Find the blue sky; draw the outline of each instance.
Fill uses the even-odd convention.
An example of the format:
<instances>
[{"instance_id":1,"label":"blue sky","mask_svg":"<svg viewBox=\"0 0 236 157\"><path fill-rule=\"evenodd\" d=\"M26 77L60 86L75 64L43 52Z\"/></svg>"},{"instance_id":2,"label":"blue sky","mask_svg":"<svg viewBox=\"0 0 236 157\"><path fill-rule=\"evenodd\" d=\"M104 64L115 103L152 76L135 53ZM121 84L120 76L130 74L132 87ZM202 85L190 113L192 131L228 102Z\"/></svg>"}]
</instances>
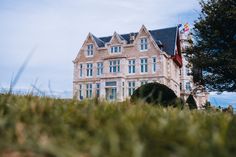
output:
<instances>
[{"instance_id":1,"label":"blue sky","mask_svg":"<svg viewBox=\"0 0 236 157\"><path fill-rule=\"evenodd\" d=\"M125 33L138 31L143 23L149 29L154 29L174 26L180 23L184 23L188 22L192 24L198 16L200 8L197 0L128 0L61 0L1 0L0 3L0 56L1 60L0 65L0 88L5 88L9 87L10 82L29 53L35 47L35 52L15 88L18 89L29 89L33 83L43 91L47 91L50 83L50 88L61 93L70 93L72 86L73 66L72 61L76 56L80 48L88 33L91 32L97 36L103 36L112 35L114 31L121 33ZM220 96L212 95L215 97Z\"/></svg>"}]
</instances>

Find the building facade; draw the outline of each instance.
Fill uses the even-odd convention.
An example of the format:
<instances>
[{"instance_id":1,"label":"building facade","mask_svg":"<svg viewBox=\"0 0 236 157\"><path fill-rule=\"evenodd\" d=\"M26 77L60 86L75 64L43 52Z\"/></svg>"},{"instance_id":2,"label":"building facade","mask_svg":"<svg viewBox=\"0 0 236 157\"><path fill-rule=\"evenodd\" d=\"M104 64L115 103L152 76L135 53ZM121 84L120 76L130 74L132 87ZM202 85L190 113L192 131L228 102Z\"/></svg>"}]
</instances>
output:
<instances>
[{"instance_id":1,"label":"building facade","mask_svg":"<svg viewBox=\"0 0 236 157\"><path fill-rule=\"evenodd\" d=\"M193 81L192 70L193 66L192 65L188 60L187 53L187 49L191 47L191 45L189 41L193 40L192 39L191 33L182 31L180 33L180 40L182 57L183 67L182 65L180 78L181 82L180 84L181 92L181 98L182 98L186 101L189 95L191 94L193 95L199 109L203 108L203 107L206 103L208 101L208 97L209 93L206 90L204 86L200 86L195 84Z\"/></svg>"},{"instance_id":2,"label":"building facade","mask_svg":"<svg viewBox=\"0 0 236 157\"><path fill-rule=\"evenodd\" d=\"M151 82L158 82L166 85L174 91L178 97L180 94L180 69L182 65L182 61L180 51L180 44L178 27L175 27L157 30L149 30L143 25L139 32L126 34L121 35L115 32L112 36L98 38L90 33L87 37L74 62L74 70L73 93L79 100L87 98L100 97L101 99L122 101L130 97L133 93L135 89L144 84Z\"/></svg>"},{"instance_id":3,"label":"building facade","mask_svg":"<svg viewBox=\"0 0 236 157\"><path fill-rule=\"evenodd\" d=\"M112 36L104 37L97 37L90 33L88 35L82 46L77 56L73 62L74 66L73 95L78 99L81 100L83 99L97 97L111 101L123 101L128 98L133 94L134 90L144 84L151 82L158 82L167 86L173 90L178 97L182 96L183 94L182 88L184 80L187 81L182 74L183 61L181 53L181 44L180 35L178 27L174 27L155 30L149 30L144 26L142 26L138 33L119 34L115 32Z\"/></svg>"}]
</instances>

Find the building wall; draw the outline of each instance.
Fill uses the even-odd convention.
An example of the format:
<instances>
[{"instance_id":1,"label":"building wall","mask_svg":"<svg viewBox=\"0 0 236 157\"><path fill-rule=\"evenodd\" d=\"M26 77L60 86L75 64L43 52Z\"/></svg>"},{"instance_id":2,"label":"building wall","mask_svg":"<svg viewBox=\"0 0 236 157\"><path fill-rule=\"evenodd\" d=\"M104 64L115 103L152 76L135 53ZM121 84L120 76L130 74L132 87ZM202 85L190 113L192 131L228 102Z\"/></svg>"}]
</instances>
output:
<instances>
[{"instance_id":1,"label":"building wall","mask_svg":"<svg viewBox=\"0 0 236 157\"><path fill-rule=\"evenodd\" d=\"M98 48L91 35L88 36L87 39L80 50L74 62L74 74L73 89L73 93L79 100L79 85L82 85L82 90L83 96L85 99L86 89L86 84L91 83L93 84L93 97L97 96L96 95L96 83L100 83L100 97L104 99L106 98L105 83L108 81L117 81L117 100L123 101L127 98L129 98L128 93L128 81L135 81L135 88L141 87L141 81L158 82L166 85L172 89L176 94L178 96L180 96L180 68L174 62L172 58L162 51L153 43L152 39L148 33L144 29L140 31L133 44L122 43L114 33L111 43L107 44L105 48ZM114 59L120 59L120 73L109 73L109 61ZM144 52L139 51L139 39L145 37L148 39L148 50ZM141 73L140 68L140 58L148 58L148 73ZM122 52L117 54L110 54L110 45L122 45ZM128 61L131 59L135 59L135 74L128 74ZM93 63L93 77L86 77L86 63ZM86 56L87 50L87 45L92 44L94 45L94 54L91 58ZM103 75L97 77L97 62L103 62ZM156 72L152 72L152 57L157 57L157 63ZM80 64L83 64L83 77L80 77Z\"/></svg>"},{"instance_id":2,"label":"building wall","mask_svg":"<svg viewBox=\"0 0 236 157\"><path fill-rule=\"evenodd\" d=\"M182 54L183 66L181 69L181 78L180 76L182 86L181 95L181 96L184 100L188 100L187 99L190 94L193 94L194 97L198 107L200 109L203 107L208 100L208 96L210 94L206 92L204 88L205 87L201 87L194 84L193 80L193 76L191 75L192 71L191 72L192 66L189 62L185 56L187 48L188 48L192 45L188 41L192 39L191 34L182 32L180 35L181 45ZM186 85L189 83L190 85L190 91L187 87L186 89Z\"/></svg>"}]
</instances>

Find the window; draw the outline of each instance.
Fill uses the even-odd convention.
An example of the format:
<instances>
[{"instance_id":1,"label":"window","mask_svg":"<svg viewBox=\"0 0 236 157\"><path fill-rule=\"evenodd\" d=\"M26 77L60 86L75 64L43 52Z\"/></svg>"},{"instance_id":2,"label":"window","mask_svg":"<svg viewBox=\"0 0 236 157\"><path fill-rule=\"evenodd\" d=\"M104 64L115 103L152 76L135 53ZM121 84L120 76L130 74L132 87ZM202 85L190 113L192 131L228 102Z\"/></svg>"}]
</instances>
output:
<instances>
[{"instance_id":1,"label":"window","mask_svg":"<svg viewBox=\"0 0 236 157\"><path fill-rule=\"evenodd\" d=\"M128 69L130 74L133 73L135 73L135 59L131 59L133 60L129 60L129 62Z\"/></svg>"},{"instance_id":2,"label":"window","mask_svg":"<svg viewBox=\"0 0 236 157\"><path fill-rule=\"evenodd\" d=\"M106 82L105 85L108 86L117 86L117 82L115 81L111 81L113 82Z\"/></svg>"},{"instance_id":3,"label":"window","mask_svg":"<svg viewBox=\"0 0 236 157\"><path fill-rule=\"evenodd\" d=\"M125 88L124 87L125 83L123 81L122 83L122 94L124 98L125 94Z\"/></svg>"},{"instance_id":4,"label":"window","mask_svg":"<svg viewBox=\"0 0 236 157\"><path fill-rule=\"evenodd\" d=\"M120 72L120 60L114 60L110 61L110 73L116 73Z\"/></svg>"},{"instance_id":5,"label":"window","mask_svg":"<svg viewBox=\"0 0 236 157\"><path fill-rule=\"evenodd\" d=\"M81 101L83 99L82 92L82 84L79 84L79 97Z\"/></svg>"},{"instance_id":6,"label":"window","mask_svg":"<svg viewBox=\"0 0 236 157\"><path fill-rule=\"evenodd\" d=\"M131 96L135 90L135 81L131 81L129 82L128 83L128 90L129 96Z\"/></svg>"},{"instance_id":7,"label":"window","mask_svg":"<svg viewBox=\"0 0 236 157\"><path fill-rule=\"evenodd\" d=\"M186 69L186 76L189 76L191 73L190 68L186 66L185 71Z\"/></svg>"},{"instance_id":8,"label":"window","mask_svg":"<svg viewBox=\"0 0 236 157\"><path fill-rule=\"evenodd\" d=\"M91 44L87 46L87 56L93 56L93 44Z\"/></svg>"},{"instance_id":9,"label":"window","mask_svg":"<svg viewBox=\"0 0 236 157\"><path fill-rule=\"evenodd\" d=\"M147 84L149 82L145 80L146 81L141 81L141 86Z\"/></svg>"},{"instance_id":10,"label":"window","mask_svg":"<svg viewBox=\"0 0 236 157\"><path fill-rule=\"evenodd\" d=\"M97 83L96 86L96 97L100 97L100 83Z\"/></svg>"},{"instance_id":11,"label":"window","mask_svg":"<svg viewBox=\"0 0 236 157\"><path fill-rule=\"evenodd\" d=\"M91 63L87 63L87 75L88 77L92 77L93 75L93 64Z\"/></svg>"},{"instance_id":12,"label":"window","mask_svg":"<svg viewBox=\"0 0 236 157\"><path fill-rule=\"evenodd\" d=\"M143 58L140 60L141 62L140 66L141 64L141 73L149 72L148 71L148 66L147 59L145 58Z\"/></svg>"},{"instance_id":13,"label":"window","mask_svg":"<svg viewBox=\"0 0 236 157\"><path fill-rule=\"evenodd\" d=\"M186 91L191 91L191 87L190 82L187 82L186 85Z\"/></svg>"},{"instance_id":14,"label":"window","mask_svg":"<svg viewBox=\"0 0 236 157\"><path fill-rule=\"evenodd\" d=\"M156 56L155 58L154 56L152 59L152 71L155 72L156 72L157 60Z\"/></svg>"},{"instance_id":15,"label":"window","mask_svg":"<svg viewBox=\"0 0 236 157\"><path fill-rule=\"evenodd\" d=\"M98 63L97 64L97 75L99 76L103 74L103 64L104 63L100 62Z\"/></svg>"},{"instance_id":16,"label":"window","mask_svg":"<svg viewBox=\"0 0 236 157\"><path fill-rule=\"evenodd\" d=\"M112 46L111 49L111 53L120 53L121 51L121 46Z\"/></svg>"},{"instance_id":17,"label":"window","mask_svg":"<svg viewBox=\"0 0 236 157\"><path fill-rule=\"evenodd\" d=\"M83 64L80 64L80 70L79 68L80 77L84 76L83 75Z\"/></svg>"},{"instance_id":18,"label":"window","mask_svg":"<svg viewBox=\"0 0 236 157\"><path fill-rule=\"evenodd\" d=\"M92 96L92 84L86 84L86 98L91 98Z\"/></svg>"},{"instance_id":19,"label":"window","mask_svg":"<svg viewBox=\"0 0 236 157\"><path fill-rule=\"evenodd\" d=\"M140 41L140 49L141 51L145 51L148 50L148 43L147 38L141 38Z\"/></svg>"}]
</instances>

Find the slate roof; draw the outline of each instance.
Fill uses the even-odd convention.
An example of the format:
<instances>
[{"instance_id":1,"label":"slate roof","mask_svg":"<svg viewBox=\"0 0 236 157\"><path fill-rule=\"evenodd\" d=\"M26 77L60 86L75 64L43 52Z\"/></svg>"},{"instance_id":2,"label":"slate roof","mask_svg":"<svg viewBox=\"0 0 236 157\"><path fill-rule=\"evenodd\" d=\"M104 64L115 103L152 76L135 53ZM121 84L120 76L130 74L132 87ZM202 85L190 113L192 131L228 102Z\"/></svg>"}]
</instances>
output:
<instances>
[{"instance_id":1,"label":"slate roof","mask_svg":"<svg viewBox=\"0 0 236 157\"><path fill-rule=\"evenodd\" d=\"M163 50L168 53L167 54L171 55L175 55L175 48L177 36L178 27L171 27L173 28L168 28L164 29L156 30L149 31L152 36L157 44L160 42L163 44Z\"/></svg>"},{"instance_id":2,"label":"slate roof","mask_svg":"<svg viewBox=\"0 0 236 157\"><path fill-rule=\"evenodd\" d=\"M154 40L157 44L159 46L163 47L163 51L164 51L168 54L172 56L175 55L175 48L177 36L178 27L171 27L169 28L160 29L154 30L149 30L150 33ZM107 43L111 41L112 36L102 37L98 38L94 36L95 41L96 41L98 46L100 47L104 47L106 42ZM123 39L127 41L127 44L130 44L130 35L131 33L128 34L122 34L120 35ZM138 33L136 32L137 33L132 33L136 37Z\"/></svg>"},{"instance_id":3,"label":"slate roof","mask_svg":"<svg viewBox=\"0 0 236 157\"><path fill-rule=\"evenodd\" d=\"M100 47L104 47L105 46L105 42L99 38L97 38L97 37L93 35L93 37L99 48Z\"/></svg>"}]
</instances>

